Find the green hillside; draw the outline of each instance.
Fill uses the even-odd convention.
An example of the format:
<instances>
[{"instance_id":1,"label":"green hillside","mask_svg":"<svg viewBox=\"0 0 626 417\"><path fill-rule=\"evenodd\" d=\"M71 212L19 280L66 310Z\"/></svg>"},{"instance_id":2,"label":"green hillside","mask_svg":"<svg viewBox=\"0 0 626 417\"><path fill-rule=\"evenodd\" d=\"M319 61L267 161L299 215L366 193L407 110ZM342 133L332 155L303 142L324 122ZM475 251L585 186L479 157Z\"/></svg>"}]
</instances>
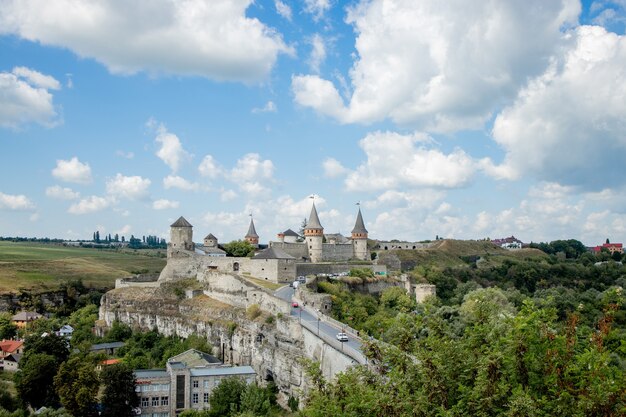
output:
<instances>
[{"instance_id":1,"label":"green hillside","mask_svg":"<svg viewBox=\"0 0 626 417\"><path fill-rule=\"evenodd\" d=\"M98 288L113 287L115 279L135 273L159 273L165 265L166 261L158 252L151 250L127 250L91 249L50 244L46 244L0 241L0 293L29 289L53 289L66 280L81 279L86 286Z\"/></svg>"}]
</instances>

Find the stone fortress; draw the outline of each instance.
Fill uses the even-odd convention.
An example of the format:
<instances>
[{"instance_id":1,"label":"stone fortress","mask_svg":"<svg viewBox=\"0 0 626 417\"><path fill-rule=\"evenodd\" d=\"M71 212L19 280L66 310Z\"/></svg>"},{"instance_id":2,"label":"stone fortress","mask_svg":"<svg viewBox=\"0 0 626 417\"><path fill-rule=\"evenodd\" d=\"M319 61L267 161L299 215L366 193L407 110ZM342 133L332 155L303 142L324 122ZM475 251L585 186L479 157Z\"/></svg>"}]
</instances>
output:
<instances>
[{"instance_id":1,"label":"stone fortress","mask_svg":"<svg viewBox=\"0 0 626 417\"><path fill-rule=\"evenodd\" d=\"M167 264L159 276L159 282L174 281L196 277L208 271L239 274L277 283L291 282L299 275L305 275L322 272L336 272L340 269L347 272L351 267L348 263L358 261L363 263L362 267L372 268L377 275L386 275L385 265L376 265L370 262L370 254L367 247L368 233L359 208L350 240L337 234L333 235L329 242L325 242L324 229L320 222L314 202L304 232L304 241L298 242L301 237L290 229L278 235L278 241L269 243L268 247L259 251L252 257L226 257L224 251L219 248L217 238L210 233L204 240L204 245L197 247L193 240L193 226L182 216L170 226L170 239L167 252ZM259 238L252 218L245 239L259 249Z\"/></svg>"}]
</instances>

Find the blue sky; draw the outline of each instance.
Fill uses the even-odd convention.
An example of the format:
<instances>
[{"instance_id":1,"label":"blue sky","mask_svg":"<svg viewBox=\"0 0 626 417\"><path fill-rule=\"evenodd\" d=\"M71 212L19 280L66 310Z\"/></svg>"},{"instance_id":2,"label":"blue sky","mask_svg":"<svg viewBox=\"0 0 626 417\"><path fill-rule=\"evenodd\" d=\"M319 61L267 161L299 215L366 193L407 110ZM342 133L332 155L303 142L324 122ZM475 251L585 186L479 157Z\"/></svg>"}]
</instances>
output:
<instances>
[{"instance_id":1,"label":"blue sky","mask_svg":"<svg viewBox=\"0 0 626 417\"><path fill-rule=\"evenodd\" d=\"M0 0L0 235L89 239L96 229L105 234L168 236L168 226L182 214L194 225L196 241L211 232L224 242L244 237L251 213L263 243L289 227L296 231L309 212L313 194L325 231L350 234L359 201L371 238L421 240L440 236L464 239L496 238L514 235L526 242L576 238L589 245L626 239L626 37L626 1L620 0L575 1L513 0L439 1L211 0L117 2Z\"/></svg>"}]
</instances>

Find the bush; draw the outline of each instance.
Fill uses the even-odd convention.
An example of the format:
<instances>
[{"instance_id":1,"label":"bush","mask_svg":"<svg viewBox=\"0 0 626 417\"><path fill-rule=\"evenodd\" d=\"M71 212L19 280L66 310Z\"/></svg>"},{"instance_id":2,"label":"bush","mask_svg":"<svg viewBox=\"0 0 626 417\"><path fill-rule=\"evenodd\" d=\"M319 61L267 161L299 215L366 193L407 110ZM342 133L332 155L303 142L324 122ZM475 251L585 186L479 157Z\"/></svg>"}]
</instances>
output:
<instances>
[{"instance_id":1,"label":"bush","mask_svg":"<svg viewBox=\"0 0 626 417\"><path fill-rule=\"evenodd\" d=\"M247 309L246 314L249 320L253 320L260 316L262 312L258 304L251 304Z\"/></svg>"}]
</instances>

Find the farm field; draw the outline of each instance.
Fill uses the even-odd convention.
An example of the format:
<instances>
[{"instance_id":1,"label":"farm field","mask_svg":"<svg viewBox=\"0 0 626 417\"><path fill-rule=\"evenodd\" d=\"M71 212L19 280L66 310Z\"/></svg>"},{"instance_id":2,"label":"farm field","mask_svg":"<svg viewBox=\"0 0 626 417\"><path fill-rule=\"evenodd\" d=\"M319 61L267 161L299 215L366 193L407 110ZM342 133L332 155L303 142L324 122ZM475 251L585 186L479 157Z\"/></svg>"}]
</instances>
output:
<instances>
[{"instance_id":1,"label":"farm field","mask_svg":"<svg viewBox=\"0 0 626 417\"><path fill-rule=\"evenodd\" d=\"M43 244L24 242L17 242L0 241L0 293L14 292L21 290L44 290L53 289L63 282L69 280L81 279L86 286L97 288L109 288L114 286L115 279L137 273L159 273L165 265L166 260L158 255L155 250L125 250L119 251L107 249L99 249L72 247L53 244Z\"/></svg>"}]
</instances>

